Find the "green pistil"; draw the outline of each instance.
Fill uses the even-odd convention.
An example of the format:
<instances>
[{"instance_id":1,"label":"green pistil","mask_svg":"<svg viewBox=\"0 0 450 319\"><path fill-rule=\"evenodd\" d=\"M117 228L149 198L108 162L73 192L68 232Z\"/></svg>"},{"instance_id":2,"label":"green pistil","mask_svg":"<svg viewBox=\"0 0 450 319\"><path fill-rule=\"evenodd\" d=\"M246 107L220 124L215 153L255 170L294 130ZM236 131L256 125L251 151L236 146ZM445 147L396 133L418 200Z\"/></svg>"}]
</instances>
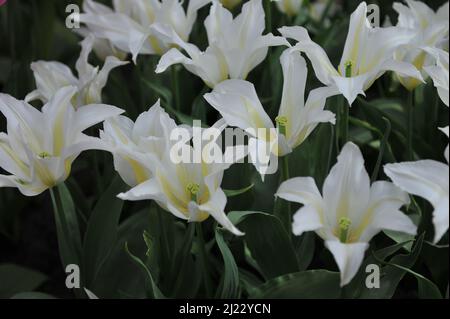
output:
<instances>
[{"instance_id":1,"label":"green pistil","mask_svg":"<svg viewBox=\"0 0 450 319\"><path fill-rule=\"evenodd\" d=\"M343 217L339 219L339 238L342 243L346 243L348 239L348 232L351 225L351 221L349 218Z\"/></svg>"},{"instance_id":2,"label":"green pistil","mask_svg":"<svg viewBox=\"0 0 450 319\"><path fill-rule=\"evenodd\" d=\"M44 151L45 152L40 152L42 153L38 154L39 157L43 159L51 157L52 156L48 153Z\"/></svg>"},{"instance_id":3,"label":"green pistil","mask_svg":"<svg viewBox=\"0 0 450 319\"><path fill-rule=\"evenodd\" d=\"M352 61L348 61L344 64L345 70L345 77L349 78L352 77L352 73L353 63Z\"/></svg>"},{"instance_id":4,"label":"green pistil","mask_svg":"<svg viewBox=\"0 0 450 319\"><path fill-rule=\"evenodd\" d=\"M288 121L287 117L283 116L278 116L275 120L276 123L278 128L279 133L285 136L286 136L286 129L288 122Z\"/></svg>"},{"instance_id":5,"label":"green pistil","mask_svg":"<svg viewBox=\"0 0 450 319\"><path fill-rule=\"evenodd\" d=\"M186 188L189 192L191 196L191 201L196 202L197 202L197 195L200 189L200 186L197 184L193 183L189 183Z\"/></svg>"}]
</instances>

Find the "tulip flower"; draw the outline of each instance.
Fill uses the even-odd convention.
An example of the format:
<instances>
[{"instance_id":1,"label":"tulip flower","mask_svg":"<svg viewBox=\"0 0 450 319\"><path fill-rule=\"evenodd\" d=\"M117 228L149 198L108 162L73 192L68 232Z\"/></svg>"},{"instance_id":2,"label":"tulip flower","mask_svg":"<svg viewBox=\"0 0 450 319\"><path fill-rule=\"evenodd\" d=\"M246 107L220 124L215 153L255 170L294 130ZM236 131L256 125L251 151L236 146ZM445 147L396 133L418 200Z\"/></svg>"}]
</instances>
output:
<instances>
[{"instance_id":1,"label":"tulip flower","mask_svg":"<svg viewBox=\"0 0 450 319\"><path fill-rule=\"evenodd\" d=\"M151 172L146 166L139 163L146 162L148 153L162 159L169 146L168 142L171 131L177 127L175 122L160 106L159 100L146 112L139 115L135 122L124 116L119 116L107 119L104 123L104 130L100 132L101 139L107 144L114 158L114 167L121 177L128 185L133 187L147 180L151 177Z\"/></svg>"},{"instance_id":2,"label":"tulip flower","mask_svg":"<svg viewBox=\"0 0 450 319\"><path fill-rule=\"evenodd\" d=\"M235 79L246 79L250 71L264 60L270 46L289 45L284 38L274 36L270 33L263 36L262 34L265 28L265 15L261 0L251 0L243 5L242 11L234 20L232 13L223 7L219 2L215 1L211 7L210 13L205 22L209 45L207 49L203 52L193 44L187 43L174 35L175 41L188 55L188 57L181 53L177 48L173 48L163 55L156 69L156 73L163 72L172 65L182 63L189 72L198 76L211 88L228 78Z\"/></svg>"},{"instance_id":3,"label":"tulip flower","mask_svg":"<svg viewBox=\"0 0 450 319\"><path fill-rule=\"evenodd\" d=\"M414 65L424 75L424 67L430 65L432 60L432 56L428 55L424 47L442 47L444 41L448 41L449 25L449 18L448 14L449 8L448 2L436 12L435 12L423 2L411 0L405 0L408 6L398 3L394 3L394 10L398 12L399 16L398 20L397 27L409 29L416 35L408 42L398 48L395 52L395 59L399 61L403 61ZM414 77L403 76L399 73L399 80L404 87L411 91L421 84L420 80Z\"/></svg>"},{"instance_id":4,"label":"tulip flower","mask_svg":"<svg viewBox=\"0 0 450 319\"><path fill-rule=\"evenodd\" d=\"M109 117L118 115L124 111L110 105L97 104L82 106L77 109L74 108L71 102L77 91L77 87L64 87L56 92L52 98L43 107L41 112L24 101L20 101L8 95L0 94L0 111L6 117L8 134L0 133L0 167L13 175L0 175L0 187L17 187L25 196L34 196L65 181L69 176L72 163L82 151L96 149L106 149L100 139L85 135L83 131Z\"/></svg>"},{"instance_id":5,"label":"tulip flower","mask_svg":"<svg viewBox=\"0 0 450 319\"><path fill-rule=\"evenodd\" d=\"M25 101L28 102L39 98L43 103L47 103L56 93L60 89L66 86L73 86L77 87L77 93L74 97L73 103L77 107L88 104L92 104L101 103L101 93L107 82L108 77L111 70L119 66L127 64L128 62L121 61L117 58L113 56L109 56L106 60L103 68L99 71L98 67L91 66L88 61L88 57L92 49L95 39L91 34L81 42L82 49L79 58L76 63L76 69L78 73L78 78L74 76L69 67L59 62L51 62L43 61L33 62L31 65L36 83L37 89L26 96Z\"/></svg>"},{"instance_id":6,"label":"tulip flower","mask_svg":"<svg viewBox=\"0 0 450 319\"><path fill-rule=\"evenodd\" d=\"M438 49L434 48L424 48L428 53L436 59L436 64L424 67L424 71L431 77L441 99L446 106L449 106L449 53L443 50Z\"/></svg>"},{"instance_id":7,"label":"tulip flower","mask_svg":"<svg viewBox=\"0 0 450 319\"><path fill-rule=\"evenodd\" d=\"M414 162L407 162L392 164L388 164L384 166L384 171L395 184L402 189L411 194L424 198L432 204L434 208L433 217L433 223L435 232L434 237L434 243L439 242L442 237L447 231L449 227L449 146L445 151L445 156L447 164L432 160L422 160ZM447 127L441 130L449 137L449 128Z\"/></svg>"},{"instance_id":8,"label":"tulip flower","mask_svg":"<svg viewBox=\"0 0 450 319\"><path fill-rule=\"evenodd\" d=\"M371 186L369 177L364 165L364 159L358 147L350 142L344 146L335 165L331 170L324 183L321 195L312 177L300 177L291 179L281 184L275 196L304 205L294 216L293 233L298 236L307 231L313 231L325 241L325 245L331 252L340 270L341 286L347 285L356 274L364 258L365 252L369 246L369 241L382 230L390 230L403 232L412 235L416 235L416 227L410 219L400 211L400 207L409 203L408 195L390 182L380 181L374 182Z\"/></svg>"},{"instance_id":9,"label":"tulip flower","mask_svg":"<svg viewBox=\"0 0 450 319\"><path fill-rule=\"evenodd\" d=\"M337 69L332 64L323 49L311 40L306 29L302 27L282 27L279 31L284 36L298 41L294 48L305 53L311 61L317 77L325 86L336 87L351 105L359 94L365 95L365 91L370 88L375 81L387 71L394 71L401 75L423 80L421 74L415 67L408 63L394 60L393 56L394 52L399 46L409 43L414 36L414 31L397 27L386 28L372 27L367 18L367 4L363 1L351 16L349 29L341 61Z\"/></svg>"},{"instance_id":10,"label":"tulip flower","mask_svg":"<svg viewBox=\"0 0 450 319\"><path fill-rule=\"evenodd\" d=\"M210 163L201 158L200 162L189 162L183 161L177 164L173 159L170 151L166 152L161 160L151 154L146 161L138 163L147 168L152 174L151 178L139 184L127 192L119 194L118 197L124 200L136 201L145 200L154 200L165 210L170 212L177 217L190 222L201 222L211 216L221 225L235 235L244 235L231 222L224 212L227 200L225 193L220 187L224 171L232 165L227 159L229 152L236 154L232 149L228 148L220 161ZM193 138L194 145L185 144L191 154L195 152L195 148L199 146ZM221 120L215 125L214 130L218 125L220 131L226 127ZM236 161L241 160L236 157Z\"/></svg>"},{"instance_id":11,"label":"tulip flower","mask_svg":"<svg viewBox=\"0 0 450 319\"><path fill-rule=\"evenodd\" d=\"M160 37L154 27L166 29L173 31L184 41L188 41L189 36L197 17L197 11L204 6L208 4L211 0L190 0L186 11L184 10L182 1L176 0L151 0L151 1L139 0L129 1L117 0L113 2L114 10L103 5L103 10L102 14L94 13L88 9L84 13L80 15L80 19L96 37L110 41L115 47L125 52L131 53L135 64L138 54L151 54L162 55L173 46L173 41L169 38ZM85 7L88 8L97 5L91 0L85 0Z\"/></svg>"},{"instance_id":12,"label":"tulip flower","mask_svg":"<svg viewBox=\"0 0 450 319\"><path fill-rule=\"evenodd\" d=\"M255 153L256 146L267 144L266 148L270 151L272 156L284 156L292 152L292 150L302 144L319 123L335 122L335 116L332 112L324 110L325 101L329 97L338 93L335 89L321 88L311 91L306 102L304 98L307 73L307 68L305 60L298 52L289 49L284 51L280 59L284 78L283 92L279 112L274 124L265 111L256 93L254 86L249 82L241 80L228 80L217 85L213 91L204 96L208 103L216 109L226 121L228 125L238 127L251 135L249 142L251 159L262 176L266 173L264 167L257 163L261 160ZM265 134L258 134L259 129L266 129Z\"/></svg>"},{"instance_id":13,"label":"tulip flower","mask_svg":"<svg viewBox=\"0 0 450 319\"><path fill-rule=\"evenodd\" d=\"M93 46L93 50L99 59L104 60L109 56L115 56L121 60L125 60L127 56L127 53L122 51L114 46L108 39L95 38ZM111 8L103 4L89 0L83 2L83 11L88 14L93 15L98 15L112 13ZM74 29L75 32L80 35L84 38L87 38L91 33L88 28L83 27L81 28Z\"/></svg>"}]
</instances>

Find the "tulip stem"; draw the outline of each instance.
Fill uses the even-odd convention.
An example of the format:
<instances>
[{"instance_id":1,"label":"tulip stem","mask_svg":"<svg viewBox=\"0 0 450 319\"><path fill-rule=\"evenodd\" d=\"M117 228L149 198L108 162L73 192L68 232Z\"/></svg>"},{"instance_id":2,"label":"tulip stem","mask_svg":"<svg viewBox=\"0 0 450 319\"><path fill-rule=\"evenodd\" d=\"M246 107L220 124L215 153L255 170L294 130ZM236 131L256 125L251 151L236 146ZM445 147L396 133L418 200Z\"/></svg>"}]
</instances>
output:
<instances>
[{"instance_id":1,"label":"tulip stem","mask_svg":"<svg viewBox=\"0 0 450 319\"><path fill-rule=\"evenodd\" d=\"M204 237L202 226L202 223L198 222L196 222L196 226L197 242L198 240L200 259L204 266L204 281L206 297L211 297L212 295L212 291L210 279L210 275L207 250L206 243Z\"/></svg>"},{"instance_id":2,"label":"tulip stem","mask_svg":"<svg viewBox=\"0 0 450 319\"><path fill-rule=\"evenodd\" d=\"M171 68L171 75L172 89L174 100L175 108L177 111L181 111L180 108L180 93L178 77L178 73L175 65L174 64Z\"/></svg>"},{"instance_id":3,"label":"tulip stem","mask_svg":"<svg viewBox=\"0 0 450 319\"><path fill-rule=\"evenodd\" d=\"M266 22L266 32L272 32L272 21L271 4L272 0L265 0L264 2L265 6Z\"/></svg>"},{"instance_id":4,"label":"tulip stem","mask_svg":"<svg viewBox=\"0 0 450 319\"><path fill-rule=\"evenodd\" d=\"M407 159L408 161L412 161L414 160L413 149L413 136L414 114L414 91L410 91L408 92L407 105L407 122L408 120L407 127Z\"/></svg>"},{"instance_id":5,"label":"tulip stem","mask_svg":"<svg viewBox=\"0 0 450 319\"><path fill-rule=\"evenodd\" d=\"M350 105L346 105L346 103L344 103L344 107L343 122L344 127L343 128L343 145L344 145L348 142L349 124L349 115Z\"/></svg>"}]
</instances>

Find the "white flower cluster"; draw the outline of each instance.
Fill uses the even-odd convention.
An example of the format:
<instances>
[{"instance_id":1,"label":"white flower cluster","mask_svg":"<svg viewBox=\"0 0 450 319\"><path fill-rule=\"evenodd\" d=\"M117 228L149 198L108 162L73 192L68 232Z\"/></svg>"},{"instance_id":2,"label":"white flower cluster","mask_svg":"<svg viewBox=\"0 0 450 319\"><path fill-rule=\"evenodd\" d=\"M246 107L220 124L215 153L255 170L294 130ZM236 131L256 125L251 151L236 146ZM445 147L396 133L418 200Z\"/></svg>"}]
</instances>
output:
<instances>
[{"instance_id":1,"label":"white flower cluster","mask_svg":"<svg viewBox=\"0 0 450 319\"><path fill-rule=\"evenodd\" d=\"M90 149L109 151L114 155L114 168L131 188L128 192L117 195L124 200L154 200L159 206L180 218L192 222L200 222L211 216L221 225L236 235L243 235L226 216L225 209L227 198L221 186L224 173L232 164L204 163L174 163L170 159L171 131L179 127L158 102L134 121L120 114L125 110L101 103L101 93L113 68L124 65L128 53L137 64L139 55L148 54L161 56L155 73L163 72L172 65L181 64L191 73L199 77L212 90L203 97L222 117L211 129L223 130L229 125L247 132L265 128L276 133L263 136L250 134L248 156L255 157L252 146L270 144L271 157L283 157L301 145L320 123L335 123L335 114L324 109L327 98L343 94L350 107L358 95L363 95L385 72L394 72L407 89L412 90L423 83L429 75L443 102L448 106L449 73L448 34L448 3L436 13L421 1L405 0L406 4L395 3L394 8L399 14L398 25L389 27L372 27L367 20L367 5L363 1L351 16L347 37L339 66L333 66L324 49L310 38L308 30L299 26L281 27L278 36L265 32L265 14L261 0L251 0L243 4L241 13L234 17L229 9L241 1L190 0L186 7L180 0L113 0L113 8L90 0L85 0L81 21L85 27L80 33L85 35L79 60L76 64L77 76L66 66L58 62L37 61L31 64L37 87L23 102L4 94L0 94L0 112L7 118L7 133L0 133L0 167L11 175L0 175L0 187L17 187L25 196L34 196L66 180L70 173L71 164L81 152ZM293 231L295 235L314 230L332 253L341 272L341 286L349 283L359 269L370 240L382 230L393 230L415 235L418 227L399 209L410 202L408 193L426 198L434 207L435 243L449 230L449 164L430 160L385 165L385 172L393 182L381 181L371 183L365 168L362 154L356 144L348 143L342 149L336 165L332 168L320 193L312 177L296 177L281 184L275 196L304 205L294 216ZM245 80L253 69L264 61L271 46L286 46L280 58L283 75L283 89L278 115L274 121L267 115L253 84ZM207 33L208 46L203 50L188 41L199 9L210 6L204 25ZM308 68L303 54L309 59L316 77L324 86L305 94ZM277 3L278 8L288 15L295 15L301 8L302 1L284 0ZM88 55L93 50L106 59L102 69L88 64ZM99 138L88 136L82 132L101 121L104 125ZM40 111L27 102L40 99L44 105ZM254 160L255 167L263 177L266 172L258 161ZM189 147L196 148L195 141Z\"/></svg>"}]
</instances>

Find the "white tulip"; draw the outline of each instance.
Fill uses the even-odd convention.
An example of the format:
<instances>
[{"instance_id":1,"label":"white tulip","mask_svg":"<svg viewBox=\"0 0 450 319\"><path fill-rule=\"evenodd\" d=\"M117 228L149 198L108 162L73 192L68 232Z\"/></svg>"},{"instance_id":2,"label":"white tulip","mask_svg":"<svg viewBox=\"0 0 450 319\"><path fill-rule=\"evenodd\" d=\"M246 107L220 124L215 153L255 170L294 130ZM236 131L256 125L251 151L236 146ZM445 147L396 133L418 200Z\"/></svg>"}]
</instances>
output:
<instances>
[{"instance_id":1,"label":"white tulip","mask_svg":"<svg viewBox=\"0 0 450 319\"><path fill-rule=\"evenodd\" d=\"M435 13L431 8L427 6L424 2L412 0L405 0L407 6L400 3L394 3L394 9L399 15L397 27L405 28L414 32L415 36L410 42L403 45L395 51L395 59L409 63L414 65L418 70L423 71L424 67L428 66L432 63L433 57L427 54L426 50L423 50L424 47L441 48L444 42L448 41L449 27L449 19L448 14L449 6L448 2ZM400 74L399 79L403 86L409 90L413 90L422 83L417 78L405 77Z\"/></svg>"},{"instance_id":2,"label":"white tulip","mask_svg":"<svg viewBox=\"0 0 450 319\"><path fill-rule=\"evenodd\" d=\"M410 219L398 209L409 202L409 196L390 182L380 181L370 184L370 180L364 165L364 159L358 147L349 141L344 147L338 157L337 163L331 170L324 183L322 195L311 177L300 177L291 179L283 183L277 192L276 197L305 205L294 215L293 230L294 234L299 236L304 232L313 231L325 241L325 245L332 253L340 271L341 277L341 286L347 285L356 274L364 258L365 252L369 246L369 241L382 230L400 231L412 235L416 235L416 227Z\"/></svg>"},{"instance_id":3,"label":"white tulip","mask_svg":"<svg viewBox=\"0 0 450 319\"><path fill-rule=\"evenodd\" d=\"M271 34L262 35L265 28L265 15L261 0L251 0L243 5L241 13L234 20L232 13L226 9L217 1L213 2L209 15L205 21L205 27L207 31L209 45L206 50L202 51L194 45L186 42L179 38L175 42L188 54L189 58L181 53L177 48L173 48L162 56L155 73L163 72L172 65L182 63L189 72L198 76L211 88L227 79L245 79L252 70L264 60L270 46L289 45L285 39ZM178 37L167 35L169 39Z\"/></svg>"},{"instance_id":4,"label":"white tulip","mask_svg":"<svg viewBox=\"0 0 450 319\"><path fill-rule=\"evenodd\" d=\"M47 103L56 93L60 89L66 86L73 86L77 87L77 94L75 95L73 103L77 107L88 104L102 103L101 93L107 82L110 71L116 67L124 65L128 63L120 60L113 56L108 56L102 69L92 66L88 61L88 57L91 52L95 39L92 35L90 35L81 42L82 49L79 58L76 63L76 69L79 77L75 77L69 67L59 62L51 62L43 61L33 62L31 65L36 83L37 89L26 96L25 101L28 102L39 98L42 102Z\"/></svg>"},{"instance_id":5,"label":"white tulip","mask_svg":"<svg viewBox=\"0 0 450 319\"><path fill-rule=\"evenodd\" d=\"M247 132L251 137L249 141L251 159L262 176L264 176L266 165L261 166L260 160L255 154L256 146L266 145L266 149L270 150L272 156L284 156L303 143L310 134L319 123L335 122L335 116L332 112L324 110L326 99L331 96L337 94L336 90L324 87L311 91L306 102L304 97L307 74L307 68L305 60L298 52L289 49L284 51L280 59L284 78L284 83L281 103L275 125L263 108L252 83L241 80L228 80L217 85L213 91L204 96L208 103L216 109L226 121L228 125L237 127ZM260 135L258 129L267 129ZM274 129L278 127L278 132Z\"/></svg>"},{"instance_id":6,"label":"white tulip","mask_svg":"<svg viewBox=\"0 0 450 319\"><path fill-rule=\"evenodd\" d=\"M0 111L6 117L8 134L0 133L0 167L12 175L0 175L0 187L17 187L25 196L35 196L67 179L70 173L72 163L82 151L94 149L106 149L100 139L85 135L83 131L109 117L119 115L123 110L110 105L96 104L83 106L76 109L72 105L71 101L78 89L74 87L66 87L57 91L47 104L43 105L42 112L36 109L24 101L20 101L8 95L0 94Z\"/></svg>"},{"instance_id":7,"label":"white tulip","mask_svg":"<svg viewBox=\"0 0 450 319\"><path fill-rule=\"evenodd\" d=\"M305 53L311 61L317 77L325 85L337 88L345 97L351 105L359 94L365 95L365 91L371 87L373 83L387 71L394 71L402 75L412 77L423 81L421 74L415 67L408 63L394 60L393 56L394 52L399 46L410 42L414 35L411 30L395 27L387 28L371 27L367 17L367 4L363 1L351 16L349 29L342 58L337 69L333 66L322 47L311 40L306 29L302 27L284 27L278 30L283 36L299 41L294 48Z\"/></svg>"},{"instance_id":8,"label":"white tulip","mask_svg":"<svg viewBox=\"0 0 450 319\"><path fill-rule=\"evenodd\" d=\"M170 132L178 126L160 106L159 101L146 112L139 115L135 122L124 116L119 116L109 119L104 122L104 130L100 132L101 139L107 144L114 158L114 167L121 177L128 185L133 187L147 180L151 177L151 171L144 165L139 164L148 160L149 155L162 159L168 151Z\"/></svg>"},{"instance_id":9,"label":"white tulip","mask_svg":"<svg viewBox=\"0 0 450 319\"><path fill-rule=\"evenodd\" d=\"M113 0L114 10L106 7L101 14L97 13L93 14L92 11L85 10L86 13L80 15L80 19L96 37L110 41L115 47L125 52L131 53L135 63L139 54L153 54L162 55L173 46L173 42L171 38L160 37L157 31L156 33L153 27L161 28L175 32L183 41L187 41L197 17L197 11L212 0L191 0L188 5L186 13L183 7L183 1L175 0L135 0L131 1L127 0ZM85 7L88 8L98 5L91 0L85 0Z\"/></svg>"},{"instance_id":10,"label":"white tulip","mask_svg":"<svg viewBox=\"0 0 450 319\"><path fill-rule=\"evenodd\" d=\"M449 53L443 50L434 48L425 48L424 50L429 54L435 59L436 63L432 65L424 67L424 71L431 77L441 99L446 106L449 106Z\"/></svg>"},{"instance_id":11,"label":"white tulip","mask_svg":"<svg viewBox=\"0 0 450 319\"><path fill-rule=\"evenodd\" d=\"M384 166L384 171L396 185L409 193L424 198L430 202L434 208L433 217L434 231L435 229L434 239L434 243L437 243L447 231L449 227L449 146L445 151L445 156L447 164L432 160L422 160L414 162L407 162L392 164L388 164ZM447 127L441 130L448 136L449 134L449 128Z\"/></svg>"},{"instance_id":12,"label":"white tulip","mask_svg":"<svg viewBox=\"0 0 450 319\"><path fill-rule=\"evenodd\" d=\"M141 166L146 166L151 173L152 177L146 181L138 185L127 192L118 195L120 199L133 201L146 200L154 200L164 209L170 212L177 217L192 222L201 222L212 216L217 222L235 235L244 235L231 222L224 212L227 200L225 193L220 187L224 171L232 165L226 160L230 154L236 154L232 147L227 149L220 163L215 162L207 163L202 156L200 163L187 162L175 163L172 159L170 152L165 153L162 159L149 155L147 160L140 162ZM223 121L219 121L213 128L222 131L226 126ZM187 143L186 147L193 153L198 145L193 138L193 147Z\"/></svg>"}]
</instances>

